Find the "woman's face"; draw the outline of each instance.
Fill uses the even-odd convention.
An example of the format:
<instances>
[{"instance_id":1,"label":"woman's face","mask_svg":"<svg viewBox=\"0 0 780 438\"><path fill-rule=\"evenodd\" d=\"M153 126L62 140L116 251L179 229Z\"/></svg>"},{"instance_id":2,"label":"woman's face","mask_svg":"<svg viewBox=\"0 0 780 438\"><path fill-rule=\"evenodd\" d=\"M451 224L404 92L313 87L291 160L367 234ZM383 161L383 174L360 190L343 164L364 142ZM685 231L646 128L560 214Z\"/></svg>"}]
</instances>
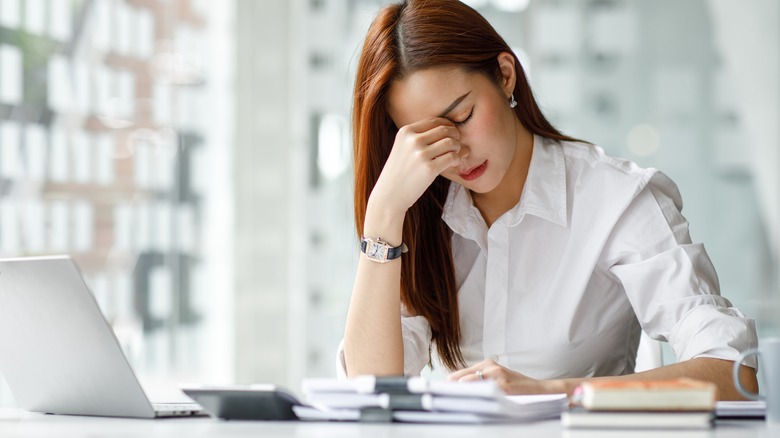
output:
<instances>
[{"instance_id":1,"label":"woman's face","mask_svg":"<svg viewBox=\"0 0 780 438\"><path fill-rule=\"evenodd\" d=\"M493 80L480 73L468 73L457 67L436 67L415 72L392 84L389 91L389 114L398 128L428 118L442 117L453 122L460 132L461 151L461 164L444 171L441 175L477 193L489 193L499 186L512 162L517 148L518 130L521 126L508 101L509 92L499 88Z\"/></svg>"}]
</instances>

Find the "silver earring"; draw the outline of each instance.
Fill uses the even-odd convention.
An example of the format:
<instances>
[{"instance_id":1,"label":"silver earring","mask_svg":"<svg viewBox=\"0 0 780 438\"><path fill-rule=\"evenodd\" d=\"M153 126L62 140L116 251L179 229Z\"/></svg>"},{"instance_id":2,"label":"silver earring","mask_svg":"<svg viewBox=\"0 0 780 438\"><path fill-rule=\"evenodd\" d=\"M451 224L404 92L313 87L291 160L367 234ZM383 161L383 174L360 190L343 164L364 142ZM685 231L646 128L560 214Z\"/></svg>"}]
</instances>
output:
<instances>
[{"instance_id":1,"label":"silver earring","mask_svg":"<svg viewBox=\"0 0 780 438\"><path fill-rule=\"evenodd\" d=\"M511 94L509 103L509 107L511 108L515 108L517 105L518 104L516 100L515 99L513 94Z\"/></svg>"}]
</instances>

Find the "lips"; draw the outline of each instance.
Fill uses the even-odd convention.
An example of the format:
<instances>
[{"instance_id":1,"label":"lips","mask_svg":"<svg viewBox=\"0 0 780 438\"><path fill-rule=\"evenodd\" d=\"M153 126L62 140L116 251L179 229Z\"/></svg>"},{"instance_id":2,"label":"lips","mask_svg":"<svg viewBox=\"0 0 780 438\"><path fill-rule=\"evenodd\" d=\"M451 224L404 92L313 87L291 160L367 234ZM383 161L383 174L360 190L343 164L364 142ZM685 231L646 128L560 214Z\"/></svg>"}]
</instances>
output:
<instances>
[{"instance_id":1,"label":"lips","mask_svg":"<svg viewBox=\"0 0 780 438\"><path fill-rule=\"evenodd\" d=\"M460 177L467 181L471 181L476 179L480 177L484 172L486 168L487 164L487 160L480 164L468 169L464 172L459 173Z\"/></svg>"}]
</instances>

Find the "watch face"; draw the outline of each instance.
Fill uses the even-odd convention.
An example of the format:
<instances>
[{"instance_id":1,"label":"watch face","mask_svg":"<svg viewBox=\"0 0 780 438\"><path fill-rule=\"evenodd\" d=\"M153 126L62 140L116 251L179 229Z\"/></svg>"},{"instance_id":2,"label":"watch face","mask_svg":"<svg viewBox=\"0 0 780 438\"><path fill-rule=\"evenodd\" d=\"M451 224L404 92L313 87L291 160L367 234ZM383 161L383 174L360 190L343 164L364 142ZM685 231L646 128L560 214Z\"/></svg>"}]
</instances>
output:
<instances>
[{"instance_id":1,"label":"watch face","mask_svg":"<svg viewBox=\"0 0 780 438\"><path fill-rule=\"evenodd\" d=\"M387 246L379 242L369 241L367 250L366 255L370 258L377 260L383 260L386 258Z\"/></svg>"}]
</instances>

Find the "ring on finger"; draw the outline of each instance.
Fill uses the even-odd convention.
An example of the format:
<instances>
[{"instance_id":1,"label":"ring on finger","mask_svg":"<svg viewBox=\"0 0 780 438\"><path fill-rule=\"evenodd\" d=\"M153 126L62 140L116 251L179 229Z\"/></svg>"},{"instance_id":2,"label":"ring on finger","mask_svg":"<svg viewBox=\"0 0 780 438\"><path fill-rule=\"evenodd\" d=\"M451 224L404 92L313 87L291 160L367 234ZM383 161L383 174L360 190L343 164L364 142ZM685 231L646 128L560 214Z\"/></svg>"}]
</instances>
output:
<instances>
[{"instance_id":1,"label":"ring on finger","mask_svg":"<svg viewBox=\"0 0 780 438\"><path fill-rule=\"evenodd\" d=\"M477 370L475 373L476 376L482 381L484 380L483 373L483 371L481 370Z\"/></svg>"}]
</instances>

